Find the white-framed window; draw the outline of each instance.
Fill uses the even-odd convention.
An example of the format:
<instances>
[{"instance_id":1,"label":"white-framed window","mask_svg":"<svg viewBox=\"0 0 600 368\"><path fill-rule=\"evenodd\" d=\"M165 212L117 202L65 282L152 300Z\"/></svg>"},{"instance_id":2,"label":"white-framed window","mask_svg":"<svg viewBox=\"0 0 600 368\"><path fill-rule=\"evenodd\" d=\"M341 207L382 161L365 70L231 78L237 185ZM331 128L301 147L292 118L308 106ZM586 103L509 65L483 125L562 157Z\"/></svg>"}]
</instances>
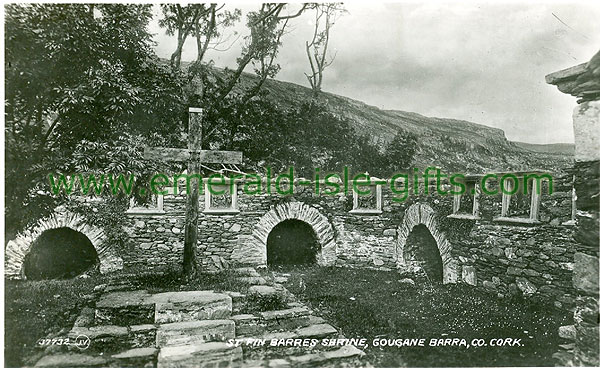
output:
<instances>
[{"instance_id":1,"label":"white-framed window","mask_svg":"<svg viewBox=\"0 0 600 368\"><path fill-rule=\"evenodd\" d=\"M130 198L129 208L126 212L126 214L143 215L159 215L165 213L163 206L164 196L159 194L152 194L151 200L147 203L142 205L136 202L134 197Z\"/></svg>"},{"instance_id":2,"label":"white-framed window","mask_svg":"<svg viewBox=\"0 0 600 368\"><path fill-rule=\"evenodd\" d=\"M539 211L541 196L541 188L538 188L538 181L535 179L529 179L526 183L524 177L517 177L516 180L512 178L504 178L504 190L502 193L502 202L501 215L493 220L500 221L527 223L535 223L539 222ZM527 192L524 191L525 185L527 186Z\"/></svg>"},{"instance_id":3,"label":"white-framed window","mask_svg":"<svg viewBox=\"0 0 600 368\"><path fill-rule=\"evenodd\" d=\"M356 187L352 186L353 194L353 207L350 213L357 214L382 214L382 185L365 182L365 183L356 182Z\"/></svg>"},{"instance_id":4,"label":"white-framed window","mask_svg":"<svg viewBox=\"0 0 600 368\"><path fill-rule=\"evenodd\" d=\"M211 182L209 189L209 183L210 179L206 179L204 182L204 198L205 200L204 213L215 214L234 214L239 213L238 203L237 182L230 179L225 179L223 184L214 184L217 182Z\"/></svg>"},{"instance_id":5,"label":"white-framed window","mask_svg":"<svg viewBox=\"0 0 600 368\"><path fill-rule=\"evenodd\" d=\"M477 181L465 181L465 191L461 194L454 194L453 199L453 213L447 217L461 219L480 219L479 206L479 199L481 194L480 183ZM459 191L459 187L455 187L453 191L457 192Z\"/></svg>"}]
</instances>

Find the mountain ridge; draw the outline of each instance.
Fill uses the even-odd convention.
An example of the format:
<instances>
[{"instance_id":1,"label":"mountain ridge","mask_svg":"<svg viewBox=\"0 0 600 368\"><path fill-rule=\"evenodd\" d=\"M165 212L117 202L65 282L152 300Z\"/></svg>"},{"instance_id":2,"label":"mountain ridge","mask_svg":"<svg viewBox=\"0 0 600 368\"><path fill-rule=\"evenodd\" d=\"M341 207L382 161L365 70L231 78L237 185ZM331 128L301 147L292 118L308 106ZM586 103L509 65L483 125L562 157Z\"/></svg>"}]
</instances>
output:
<instances>
[{"instance_id":1,"label":"mountain ridge","mask_svg":"<svg viewBox=\"0 0 600 368\"><path fill-rule=\"evenodd\" d=\"M418 113L398 110L385 110L358 100L328 92L320 92L316 98L331 112L348 120L353 128L360 134L368 134L382 149L398 134L409 133L416 136L419 146L415 154L413 166L423 168L436 165L446 171L460 171L466 174L477 174L493 171L523 171L534 168L551 171L563 171L572 166L574 151L568 143L539 145L508 140L502 129L463 120L448 118L428 117ZM286 109L294 108L313 99L312 89L290 82L267 78L262 89L269 101L279 108ZM244 72L235 88L233 93L242 93L256 83L258 79L256 75ZM213 66L214 73L223 75L227 70Z\"/></svg>"}]
</instances>

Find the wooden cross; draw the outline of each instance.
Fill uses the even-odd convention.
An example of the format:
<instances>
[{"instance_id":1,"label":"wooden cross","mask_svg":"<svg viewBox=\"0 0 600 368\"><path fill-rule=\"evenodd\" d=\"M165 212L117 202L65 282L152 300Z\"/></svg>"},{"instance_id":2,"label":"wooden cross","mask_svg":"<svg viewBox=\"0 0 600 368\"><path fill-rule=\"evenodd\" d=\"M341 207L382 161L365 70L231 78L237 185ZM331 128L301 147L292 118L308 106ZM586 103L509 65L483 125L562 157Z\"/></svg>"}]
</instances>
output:
<instances>
[{"instance_id":1,"label":"wooden cross","mask_svg":"<svg viewBox=\"0 0 600 368\"><path fill-rule=\"evenodd\" d=\"M188 143L188 149L155 147L145 147L143 156L147 159L184 162L187 162L188 168L188 175L199 174L201 169L201 163L241 164L242 160L242 152L234 151L227 151L205 150L201 150L202 136L202 109L189 107L189 114ZM196 269L196 242L197 244L199 185L191 185L191 193L187 193L185 225L184 255L183 259L184 267L184 272L189 276L194 276Z\"/></svg>"}]
</instances>

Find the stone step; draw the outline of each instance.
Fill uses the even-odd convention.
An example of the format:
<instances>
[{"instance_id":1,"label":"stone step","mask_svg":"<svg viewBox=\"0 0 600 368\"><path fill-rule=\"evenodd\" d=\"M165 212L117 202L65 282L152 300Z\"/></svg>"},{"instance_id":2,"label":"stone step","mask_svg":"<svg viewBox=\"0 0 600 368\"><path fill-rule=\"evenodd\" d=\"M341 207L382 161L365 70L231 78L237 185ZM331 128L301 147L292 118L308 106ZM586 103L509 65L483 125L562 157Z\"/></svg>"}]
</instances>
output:
<instances>
[{"instance_id":1,"label":"stone step","mask_svg":"<svg viewBox=\"0 0 600 368\"><path fill-rule=\"evenodd\" d=\"M157 332L156 339L156 346L160 347L217 341L223 341L227 339L231 339L235 337L235 325L233 320L203 320L199 321L178 322L160 325Z\"/></svg>"},{"instance_id":2,"label":"stone step","mask_svg":"<svg viewBox=\"0 0 600 368\"><path fill-rule=\"evenodd\" d=\"M348 345L335 350L325 351L321 351L313 353L291 356L283 358L264 360L258 360L244 361L243 366L249 368L275 368L298 367L328 367L335 366L336 363L341 363L353 359L357 359L364 356L364 352L354 346Z\"/></svg>"},{"instance_id":3,"label":"stone step","mask_svg":"<svg viewBox=\"0 0 600 368\"><path fill-rule=\"evenodd\" d=\"M256 315L250 314L244 314L232 316L232 320L236 323L236 337L246 337L255 336L270 331L286 330L288 331L311 325L311 317L309 309L305 307L296 307L282 310L260 312ZM319 323L324 323L324 320L315 320Z\"/></svg>"},{"instance_id":4,"label":"stone step","mask_svg":"<svg viewBox=\"0 0 600 368\"><path fill-rule=\"evenodd\" d=\"M112 355L112 359L117 362L117 365L121 367L142 367L149 366L154 367L156 361L158 353L158 349L151 347L144 348L136 348L125 351L118 354Z\"/></svg>"},{"instance_id":5,"label":"stone step","mask_svg":"<svg viewBox=\"0 0 600 368\"><path fill-rule=\"evenodd\" d=\"M156 304L155 314L155 323L166 323L216 319L225 319L230 317L232 312L232 299L229 295L207 291L184 291L180 292L169 292L151 295L147 300Z\"/></svg>"},{"instance_id":6,"label":"stone step","mask_svg":"<svg viewBox=\"0 0 600 368\"><path fill-rule=\"evenodd\" d=\"M251 267L239 267L241 268L237 268L233 269L233 272L240 276L251 277L261 277L261 275L257 272L255 268Z\"/></svg>"},{"instance_id":7,"label":"stone step","mask_svg":"<svg viewBox=\"0 0 600 368\"><path fill-rule=\"evenodd\" d=\"M238 281L249 285L266 285L268 281L264 278L260 276L256 277L256 276L242 276L237 278Z\"/></svg>"},{"instance_id":8,"label":"stone step","mask_svg":"<svg viewBox=\"0 0 600 368\"><path fill-rule=\"evenodd\" d=\"M268 331L287 330L293 330L302 327L306 327L310 325L310 312L308 308L304 307L296 307L282 310L268 311L258 313L260 317L259 323L264 324Z\"/></svg>"},{"instance_id":9,"label":"stone step","mask_svg":"<svg viewBox=\"0 0 600 368\"><path fill-rule=\"evenodd\" d=\"M257 295L263 297L265 297L277 295L281 295L285 294L285 289L281 288L277 288L272 286L264 285L255 285L248 288L248 295Z\"/></svg>"},{"instance_id":10,"label":"stone step","mask_svg":"<svg viewBox=\"0 0 600 368\"><path fill-rule=\"evenodd\" d=\"M241 310L242 310L247 307L247 295L239 292L235 292L227 291L222 293L229 295L232 299L232 313L235 314L239 314Z\"/></svg>"},{"instance_id":11,"label":"stone step","mask_svg":"<svg viewBox=\"0 0 600 368\"><path fill-rule=\"evenodd\" d=\"M151 296L146 290L139 290L137 291L120 291L107 293L100 297L96 304L95 316L96 324L126 326L134 324L143 324L154 323L155 304L147 299Z\"/></svg>"},{"instance_id":12,"label":"stone step","mask_svg":"<svg viewBox=\"0 0 600 368\"><path fill-rule=\"evenodd\" d=\"M241 366L242 358L242 351L241 347L228 346L225 342L210 342L206 343L163 347L160 351L157 362L157 368L181 368L188 367L192 368L235 367Z\"/></svg>"},{"instance_id":13,"label":"stone step","mask_svg":"<svg viewBox=\"0 0 600 368\"><path fill-rule=\"evenodd\" d=\"M251 337L259 339L264 339L268 343L264 346L252 346L249 348L263 348L267 345L269 345L269 341L273 340L298 339L309 339L313 338L318 339L327 337L337 333L336 329L330 325L325 323L310 325L305 327L301 327L290 331L272 332L268 332L260 335L248 336L243 337Z\"/></svg>"},{"instance_id":14,"label":"stone step","mask_svg":"<svg viewBox=\"0 0 600 368\"><path fill-rule=\"evenodd\" d=\"M55 368L89 367L106 367L108 362L104 357L81 354L70 354L65 354L47 355L43 357L36 363L34 367L43 367L47 368L51 367Z\"/></svg>"},{"instance_id":15,"label":"stone step","mask_svg":"<svg viewBox=\"0 0 600 368\"><path fill-rule=\"evenodd\" d=\"M102 326L82 327L73 327L67 336L72 340L76 341L89 338L90 343L87 351L94 352L115 352L132 347L128 327L105 325L100 325ZM75 346L69 346L69 349L75 351L79 348Z\"/></svg>"},{"instance_id":16,"label":"stone step","mask_svg":"<svg viewBox=\"0 0 600 368\"><path fill-rule=\"evenodd\" d=\"M149 347L155 347L157 329L155 325L149 324L145 324L143 325L136 325L130 326L130 338L131 346L136 348Z\"/></svg>"},{"instance_id":17,"label":"stone step","mask_svg":"<svg viewBox=\"0 0 600 368\"><path fill-rule=\"evenodd\" d=\"M113 292L103 295L96 304L95 318L97 324L124 326L142 324L178 322L197 320L228 318L232 312L232 298L228 295L211 291L192 291L170 292L155 294L150 294L144 290L139 291Z\"/></svg>"}]
</instances>

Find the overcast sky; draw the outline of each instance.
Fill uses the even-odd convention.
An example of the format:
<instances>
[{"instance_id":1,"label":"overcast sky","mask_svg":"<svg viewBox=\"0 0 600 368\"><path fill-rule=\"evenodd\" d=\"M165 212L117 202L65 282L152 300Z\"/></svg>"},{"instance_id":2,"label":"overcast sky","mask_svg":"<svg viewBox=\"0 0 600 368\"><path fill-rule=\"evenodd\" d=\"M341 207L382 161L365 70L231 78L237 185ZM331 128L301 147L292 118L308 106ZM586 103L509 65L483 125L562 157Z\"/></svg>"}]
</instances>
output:
<instances>
[{"instance_id":1,"label":"overcast sky","mask_svg":"<svg viewBox=\"0 0 600 368\"><path fill-rule=\"evenodd\" d=\"M543 79L546 74L587 61L600 49L600 2L538 2L525 5L514 2L497 5L490 3L350 3L345 5L349 12L336 23L332 32L330 47L337 53L335 61L325 72L323 87L326 91L356 99L381 108L415 112L428 116L462 119L503 129L508 139L533 143L573 142L571 114L576 103L575 98L561 93L553 86L547 85ZM305 40L311 36L313 16L307 14L292 21L293 31L285 36L278 61L283 68L275 78L308 86L304 73L309 69L304 47ZM174 38L166 36L154 19L150 30L156 34L157 52L161 57L169 57L176 45ZM219 66L235 66L235 61L240 52L241 37L227 52L212 52L209 56ZM245 12L259 8L258 3L238 6L244 11L243 19L234 27L242 36L246 34ZM183 60L195 60L195 40L190 39L184 49Z\"/></svg>"}]
</instances>

